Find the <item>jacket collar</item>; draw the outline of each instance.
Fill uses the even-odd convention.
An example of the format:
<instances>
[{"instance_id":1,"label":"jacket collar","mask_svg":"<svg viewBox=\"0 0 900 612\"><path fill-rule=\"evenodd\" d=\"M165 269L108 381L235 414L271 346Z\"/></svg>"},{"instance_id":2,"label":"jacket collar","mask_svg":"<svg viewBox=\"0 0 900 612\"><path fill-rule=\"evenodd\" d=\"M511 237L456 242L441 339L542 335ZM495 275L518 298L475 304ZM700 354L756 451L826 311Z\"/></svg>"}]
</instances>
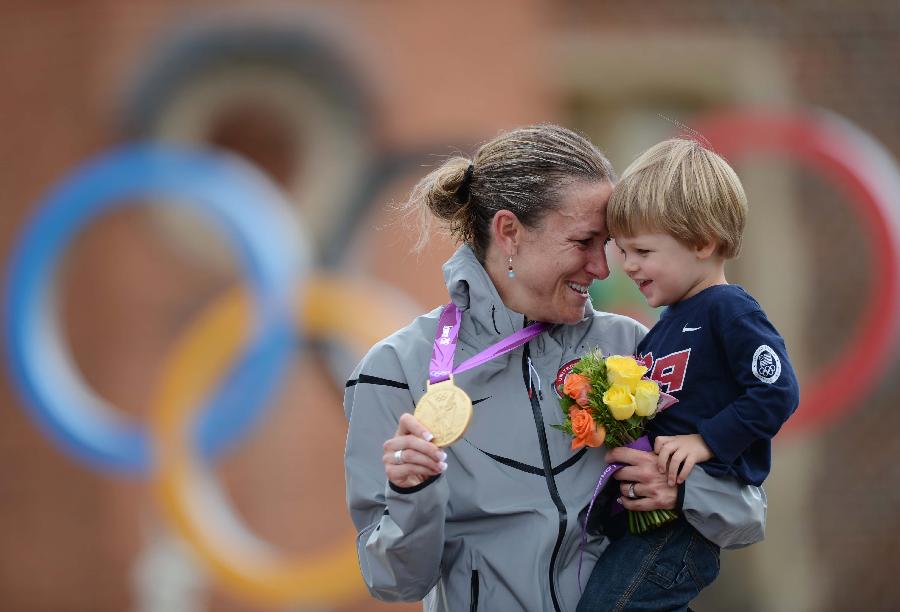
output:
<instances>
[{"instance_id":1,"label":"jacket collar","mask_svg":"<svg viewBox=\"0 0 900 612\"><path fill-rule=\"evenodd\" d=\"M486 340L494 342L506 337L523 328L525 316L510 309L502 302L496 288L484 268L468 245L462 245L444 265L443 270L446 285L451 299L461 311L468 311L478 337L487 334ZM589 300L585 307L584 318L592 316L594 312ZM564 328L569 326L557 325L553 329Z\"/></svg>"}]
</instances>

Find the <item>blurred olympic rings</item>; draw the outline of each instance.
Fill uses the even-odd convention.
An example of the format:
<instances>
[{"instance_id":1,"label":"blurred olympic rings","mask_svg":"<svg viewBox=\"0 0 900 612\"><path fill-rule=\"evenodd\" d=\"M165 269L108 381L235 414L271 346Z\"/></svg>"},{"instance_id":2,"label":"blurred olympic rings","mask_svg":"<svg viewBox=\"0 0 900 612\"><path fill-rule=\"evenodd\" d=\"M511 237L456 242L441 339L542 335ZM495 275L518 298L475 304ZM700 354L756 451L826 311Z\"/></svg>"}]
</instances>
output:
<instances>
[{"instance_id":1,"label":"blurred olympic rings","mask_svg":"<svg viewBox=\"0 0 900 612\"><path fill-rule=\"evenodd\" d=\"M6 298L9 364L28 411L53 441L74 458L103 470L150 476L169 521L226 587L253 600L277 604L334 604L358 598L364 585L347 579L358 574L354 537L349 533L331 548L292 559L284 558L249 532L237 518L209 468L214 455L237 441L261 415L301 334L314 340L335 339L362 351L407 322L406 309L385 301L385 287L361 288L359 281L332 276L306 279L306 237L295 233L299 225L277 189L249 165L229 156L147 146L120 149L91 163L55 190L26 228L13 253ZM92 219L138 195L193 208L225 231L244 266L249 291L233 290L211 306L174 347L166 362L147 431L117 415L79 376L60 334L54 311L54 274L67 245ZM878 283L866 301L860 321L842 358L806 382L802 408L787 428L819 428L852 406L851 398L870 387L889 364L900 326L900 220L890 201L900 190L900 175L890 156L866 134L832 115L775 115L742 111L703 120L697 125L716 150L730 157L758 151L786 153L825 172L846 190L871 241ZM368 317L360 317L354 303L364 294ZM852 362L855 378L834 375ZM357 204L363 208L371 200L362 196Z\"/></svg>"},{"instance_id":2,"label":"blurred olympic rings","mask_svg":"<svg viewBox=\"0 0 900 612\"><path fill-rule=\"evenodd\" d=\"M290 310L296 288L301 287L308 259L299 223L278 189L254 167L231 155L152 145L137 145L113 151L91 162L63 181L42 204L14 248L6 295L6 344L13 376L31 416L56 444L76 459L102 470L147 475L155 466L146 430L122 417L81 378L60 332L56 312L55 279L63 254L75 235L102 213L134 203L128 198L149 197L157 204L191 209L212 222L229 239L244 267L248 287L252 291L255 316L243 350L238 353L220 387L202 398L204 404L194 436L204 456L214 455L236 441L259 416L292 351Z\"/></svg>"},{"instance_id":3,"label":"blurred olympic rings","mask_svg":"<svg viewBox=\"0 0 900 612\"><path fill-rule=\"evenodd\" d=\"M223 585L251 600L276 605L291 604L332 605L354 600L365 593L365 587L359 576L354 533L338 540L332 547L308 557L283 558L245 529L228 504L209 468L190 443L190 425L202 394L222 376L230 355L238 350L248 311L246 296L235 289L219 299L198 317L165 360L158 396L153 400L152 423L161 468L155 473L154 484L164 511L170 522ZM384 299L385 292L368 283L333 277L313 277L306 288L305 304L298 304L296 321L312 339L335 338L365 349L408 322L396 305ZM366 317L360 317L356 302L362 294L366 296Z\"/></svg>"},{"instance_id":4,"label":"blurred olympic rings","mask_svg":"<svg viewBox=\"0 0 900 612\"><path fill-rule=\"evenodd\" d=\"M299 339L332 342L361 354L380 339L409 322L412 311L407 300L383 286L348 277L306 277L299 224L280 200L279 191L247 164L229 156L153 146L136 146L115 151L89 163L58 187L26 228L15 252L7 291L8 321L7 335L11 366L30 413L62 449L77 460L104 470L152 476L161 506L170 523L227 589L254 601L281 604L311 603L321 605L351 601L365 592L364 583L347 579L358 574L354 533L349 533L329 549L293 559L283 559L240 524L209 468L215 452L247 432L271 395ZM68 243L94 218L135 196L150 196L155 204L190 206L219 225L234 242L247 271L247 286L233 289L209 308L174 346L165 366L147 432L119 416L82 381L62 339L53 309L53 276ZM356 305L362 295L366 301L366 317L360 317Z\"/></svg>"},{"instance_id":5,"label":"blurred olympic rings","mask_svg":"<svg viewBox=\"0 0 900 612\"><path fill-rule=\"evenodd\" d=\"M730 158L736 158L750 153L780 153L808 166L834 181L848 197L869 241L866 245L873 253L869 275L878 281L870 283L869 295L861 297L862 313L848 342L838 357L803 381L801 405L785 427L786 433L821 429L832 423L846 411L859 407L858 396L870 389L891 364L900 334L900 209L896 204L900 186L900 172L890 153L868 134L839 116L825 111L810 111L794 114L760 111L739 110L703 118L695 127L697 131L709 140L716 151Z\"/></svg>"}]
</instances>

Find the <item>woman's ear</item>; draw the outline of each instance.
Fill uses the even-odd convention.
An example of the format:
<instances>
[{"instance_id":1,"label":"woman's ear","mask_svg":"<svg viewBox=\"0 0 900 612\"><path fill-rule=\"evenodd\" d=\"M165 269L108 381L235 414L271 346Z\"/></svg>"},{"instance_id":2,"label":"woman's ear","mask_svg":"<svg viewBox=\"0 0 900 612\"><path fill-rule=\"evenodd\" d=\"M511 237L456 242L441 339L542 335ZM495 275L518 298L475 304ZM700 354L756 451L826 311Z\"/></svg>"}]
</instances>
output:
<instances>
[{"instance_id":1,"label":"woman's ear","mask_svg":"<svg viewBox=\"0 0 900 612\"><path fill-rule=\"evenodd\" d=\"M492 234L497 245L502 252L507 256L511 256L516 254L522 235L522 226L515 214L508 210L499 210L493 217L491 226Z\"/></svg>"}]
</instances>

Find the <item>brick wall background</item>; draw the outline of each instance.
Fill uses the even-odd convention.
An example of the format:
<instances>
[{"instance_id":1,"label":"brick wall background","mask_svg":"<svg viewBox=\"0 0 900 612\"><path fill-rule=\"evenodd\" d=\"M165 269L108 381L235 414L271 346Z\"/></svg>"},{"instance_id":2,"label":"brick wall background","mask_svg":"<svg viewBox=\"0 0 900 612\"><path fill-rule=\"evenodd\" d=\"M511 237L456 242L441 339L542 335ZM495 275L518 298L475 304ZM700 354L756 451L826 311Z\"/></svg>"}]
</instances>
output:
<instances>
[{"instance_id":1,"label":"brick wall background","mask_svg":"<svg viewBox=\"0 0 900 612\"><path fill-rule=\"evenodd\" d=\"M6 261L21 228L45 191L81 161L125 139L128 96L161 42L189 21L310 26L346 58L365 94L371 120L360 140L372 161L411 150L443 155L490 137L501 129L536 121L555 121L584 128L607 151L618 168L670 126L662 122L648 131L627 121L620 108L660 110L689 123L694 112L753 101L788 108L820 107L839 113L878 139L896 158L900 152L900 5L891 2L733 1L640 2L509 0L487 3L353 2L98 0L1 1L0 10L0 187L0 258ZM900 595L891 567L900 539L900 473L895 460L900 450L900 366L894 360L887 375L839 423L804 438L780 442L774 470L788 474L771 489L770 524L775 533L798 532L815 572L793 565L795 557L745 551L725 554L723 577L698 604L698 610L893 609ZM20 408L4 367L0 382L0 609L22 611L147 609L152 598L139 588L139 571L163 528L148 482L100 474L75 462L52 445ZM172 343L213 297L235 280L233 270L190 252L146 211L130 209L99 220L77 240L66 256L62 305L66 334L82 373L103 397L133 418L146 418L158 374ZM217 467L217 474L252 530L287 551L312 554L351 531L343 505L341 398L322 360L303 355L267 421ZM812 295L790 297L819 306L801 315L795 338L808 372L840 349L859 306L855 298L880 280L866 275L866 244L844 201L823 178L795 171L790 205L806 234ZM408 256L411 238L384 207L402 196L434 158L416 157L370 196L376 211L360 221L358 233L342 247L344 272L377 278L412 298L420 311L443 300L438 268L453 246L438 239L423 257ZM252 110L218 122L217 140L251 155L289 188L286 168L305 165L318 150L314 136L279 144L277 127ZM659 40L678 49L739 38L778 67L755 80L740 54L717 60L751 75L723 94L710 94L725 77L709 75L705 93L691 93L708 65L678 63L678 55L645 57ZM184 601L212 610L262 610L202 576L185 553L170 555L188 565ZM652 83L672 77L660 94L628 83L655 66ZM363 596L334 607L342 610L387 609ZM173 582L156 589L157 609L179 609L163 598ZM790 490L805 491L805 507L786 504ZM716 55L718 46L690 50L691 58ZM774 78L784 80L776 94L765 94ZM779 550L771 540L761 550Z\"/></svg>"}]
</instances>

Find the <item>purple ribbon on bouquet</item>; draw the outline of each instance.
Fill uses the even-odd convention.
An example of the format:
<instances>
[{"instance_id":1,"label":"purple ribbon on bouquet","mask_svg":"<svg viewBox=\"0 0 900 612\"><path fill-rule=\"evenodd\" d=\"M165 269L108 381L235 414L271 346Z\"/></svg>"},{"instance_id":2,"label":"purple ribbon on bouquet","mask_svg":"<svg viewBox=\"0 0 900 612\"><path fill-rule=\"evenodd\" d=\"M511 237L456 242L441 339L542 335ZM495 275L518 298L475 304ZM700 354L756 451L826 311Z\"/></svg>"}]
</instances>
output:
<instances>
[{"instance_id":1,"label":"purple ribbon on bouquet","mask_svg":"<svg viewBox=\"0 0 900 612\"><path fill-rule=\"evenodd\" d=\"M581 540L577 575L578 581L579 589L583 590L580 578L584 551L587 539L587 523L596 500L600 492L613 476L613 474L628 464L620 463L611 463L602 471L600 477L592 495L584 521L582 528ZM652 447L647 436L642 436L633 442L624 446L641 451L651 452ZM611 512L616 513L620 512L624 509L621 505L616 505Z\"/></svg>"}]
</instances>

